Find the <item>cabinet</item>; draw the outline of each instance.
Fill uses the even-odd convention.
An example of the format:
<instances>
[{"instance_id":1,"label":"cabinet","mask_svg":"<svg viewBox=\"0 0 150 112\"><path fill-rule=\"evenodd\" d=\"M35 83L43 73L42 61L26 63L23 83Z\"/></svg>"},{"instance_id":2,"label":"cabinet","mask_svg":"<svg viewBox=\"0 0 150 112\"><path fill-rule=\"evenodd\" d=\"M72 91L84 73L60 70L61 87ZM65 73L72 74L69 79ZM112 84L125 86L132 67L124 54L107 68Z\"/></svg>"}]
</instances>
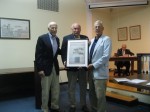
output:
<instances>
[{"instance_id":1,"label":"cabinet","mask_svg":"<svg viewBox=\"0 0 150 112\"><path fill-rule=\"evenodd\" d=\"M137 53L138 63L138 74L150 74L150 53Z\"/></svg>"},{"instance_id":2,"label":"cabinet","mask_svg":"<svg viewBox=\"0 0 150 112\"><path fill-rule=\"evenodd\" d=\"M8 99L21 97L24 96L29 96L34 95L34 76L33 67L29 67L27 68L16 68L4 69L0 69L0 100L4 100Z\"/></svg>"}]
</instances>

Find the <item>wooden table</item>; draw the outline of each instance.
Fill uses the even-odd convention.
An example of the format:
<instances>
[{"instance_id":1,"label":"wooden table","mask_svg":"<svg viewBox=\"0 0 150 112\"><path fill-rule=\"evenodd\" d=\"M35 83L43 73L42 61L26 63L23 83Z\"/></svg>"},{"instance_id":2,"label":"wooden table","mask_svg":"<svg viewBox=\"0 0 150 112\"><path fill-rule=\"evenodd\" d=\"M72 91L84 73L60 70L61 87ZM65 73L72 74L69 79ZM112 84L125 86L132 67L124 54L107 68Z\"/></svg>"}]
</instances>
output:
<instances>
[{"instance_id":1,"label":"wooden table","mask_svg":"<svg viewBox=\"0 0 150 112\"><path fill-rule=\"evenodd\" d=\"M131 61L131 73L133 76L134 70L134 61L137 61L137 69L138 67L138 58L134 56L130 57L118 57L114 56L110 58L109 61Z\"/></svg>"}]
</instances>

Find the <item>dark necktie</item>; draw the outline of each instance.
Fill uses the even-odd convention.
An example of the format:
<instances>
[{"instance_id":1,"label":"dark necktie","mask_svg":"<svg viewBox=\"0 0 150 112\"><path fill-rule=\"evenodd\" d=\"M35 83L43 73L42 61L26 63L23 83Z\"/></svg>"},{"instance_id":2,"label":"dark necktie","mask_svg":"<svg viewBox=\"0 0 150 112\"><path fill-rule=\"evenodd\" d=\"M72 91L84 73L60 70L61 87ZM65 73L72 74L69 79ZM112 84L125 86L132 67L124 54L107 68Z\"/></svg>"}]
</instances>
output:
<instances>
[{"instance_id":1,"label":"dark necktie","mask_svg":"<svg viewBox=\"0 0 150 112\"><path fill-rule=\"evenodd\" d=\"M91 61L94 49L98 40L98 39L95 38L95 39L92 45L90 52L90 64L91 62Z\"/></svg>"}]
</instances>

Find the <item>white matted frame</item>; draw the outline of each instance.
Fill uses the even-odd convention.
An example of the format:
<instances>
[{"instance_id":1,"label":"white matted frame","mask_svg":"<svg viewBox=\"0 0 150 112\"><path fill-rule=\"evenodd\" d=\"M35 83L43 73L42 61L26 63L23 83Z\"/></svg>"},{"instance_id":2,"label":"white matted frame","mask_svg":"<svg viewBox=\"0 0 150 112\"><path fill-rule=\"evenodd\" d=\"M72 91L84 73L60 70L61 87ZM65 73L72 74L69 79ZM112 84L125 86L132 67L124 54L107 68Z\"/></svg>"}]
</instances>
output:
<instances>
[{"instance_id":1,"label":"white matted frame","mask_svg":"<svg viewBox=\"0 0 150 112\"><path fill-rule=\"evenodd\" d=\"M30 20L21 19L9 18L0 18L0 39L30 39Z\"/></svg>"},{"instance_id":2,"label":"white matted frame","mask_svg":"<svg viewBox=\"0 0 150 112\"><path fill-rule=\"evenodd\" d=\"M127 41L128 39L127 27L121 27L123 28L119 28L117 29L118 33L118 41Z\"/></svg>"},{"instance_id":3,"label":"white matted frame","mask_svg":"<svg viewBox=\"0 0 150 112\"><path fill-rule=\"evenodd\" d=\"M135 25L137 26L131 26L129 27L130 35L130 40L136 40L141 39L141 26L139 25Z\"/></svg>"},{"instance_id":4,"label":"white matted frame","mask_svg":"<svg viewBox=\"0 0 150 112\"><path fill-rule=\"evenodd\" d=\"M67 56L67 67L87 67L88 65L88 40L68 40Z\"/></svg>"}]
</instances>

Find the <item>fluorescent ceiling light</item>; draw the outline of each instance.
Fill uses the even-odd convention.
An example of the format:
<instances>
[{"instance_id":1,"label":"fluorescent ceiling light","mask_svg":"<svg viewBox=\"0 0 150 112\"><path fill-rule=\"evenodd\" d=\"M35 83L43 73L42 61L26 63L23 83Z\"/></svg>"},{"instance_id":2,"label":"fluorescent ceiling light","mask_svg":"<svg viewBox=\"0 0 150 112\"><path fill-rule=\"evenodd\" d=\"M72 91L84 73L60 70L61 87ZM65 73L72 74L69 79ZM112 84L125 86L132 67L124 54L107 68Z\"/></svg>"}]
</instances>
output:
<instances>
[{"instance_id":1,"label":"fluorescent ceiling light","mask_svg":"<svg viewBox=\"0 0 150 112\"><path fill-rule=\"evenodd\" d=\"M120 0L116 1L110 0L107 2L103 2L101 1L97 2L93 2L89 3L89 7L90 9L95 8L100 8L113 7L126 6L130 6L143 5L147 5L148 4L148 0Z\"/></svg>"}]
</instances>

